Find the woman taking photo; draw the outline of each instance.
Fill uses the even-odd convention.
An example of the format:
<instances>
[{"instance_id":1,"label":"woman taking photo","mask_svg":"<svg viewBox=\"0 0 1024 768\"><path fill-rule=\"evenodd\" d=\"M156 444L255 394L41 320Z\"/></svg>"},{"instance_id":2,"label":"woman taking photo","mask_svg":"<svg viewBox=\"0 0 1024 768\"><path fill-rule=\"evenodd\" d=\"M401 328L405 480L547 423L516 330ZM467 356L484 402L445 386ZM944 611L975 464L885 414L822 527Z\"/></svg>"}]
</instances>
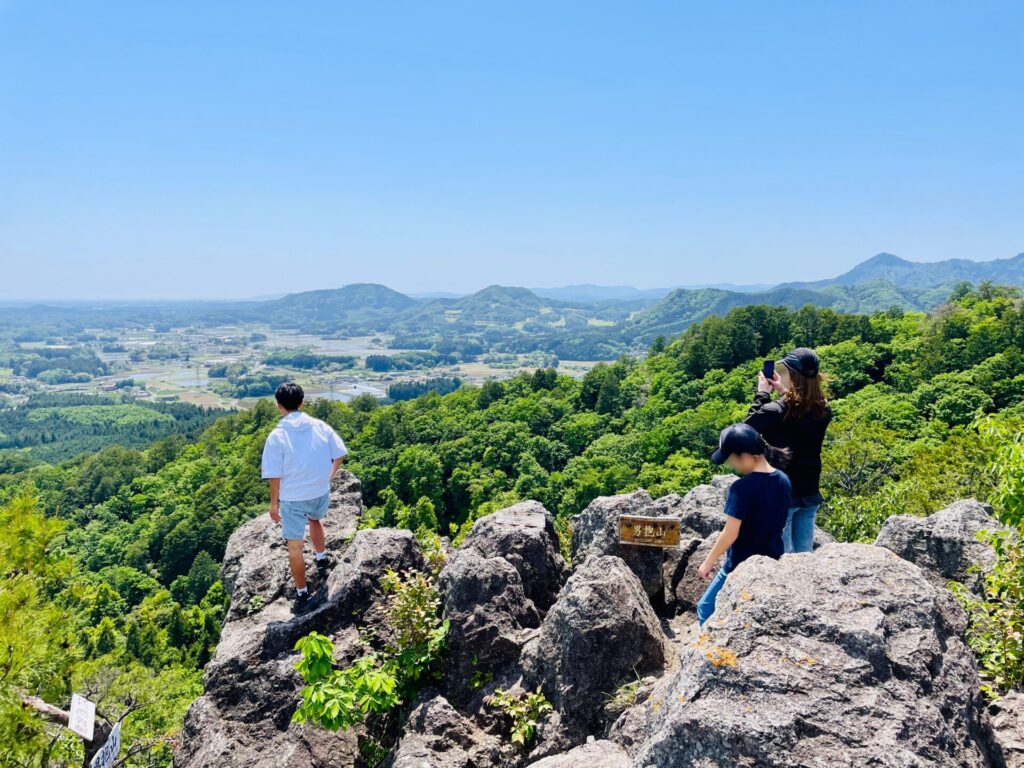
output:
<instances>
[{"instance_id":1,"label":"woman taking photo","mask_svg":"<svg viewBox=\"0 0 1024 768\"><path fill-rule=\"evenodd\" d=\"M776 363L772 378L767 378L762 370L758 375L758 390L745 421L759 432L769 445L790 450L791 457L784 469L792 484L792 500L783 534L785 552L808 552L812 550L816 513L823 500L820 494L821 451L825 433L831 418L831 411L823 390L823 378L819 371L819 358L812 349L796 348ZM772 400L772 391L779 393L778 399Z\"/></svg>"}]
</instances>

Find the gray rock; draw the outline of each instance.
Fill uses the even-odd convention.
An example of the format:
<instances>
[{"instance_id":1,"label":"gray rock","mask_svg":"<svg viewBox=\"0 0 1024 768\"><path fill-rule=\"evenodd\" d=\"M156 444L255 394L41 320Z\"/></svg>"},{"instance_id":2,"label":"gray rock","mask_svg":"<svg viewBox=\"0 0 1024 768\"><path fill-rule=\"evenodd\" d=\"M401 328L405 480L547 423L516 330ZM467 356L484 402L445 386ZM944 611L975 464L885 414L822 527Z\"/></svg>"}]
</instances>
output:
<instances>
[{"instance_id":1,"label":"gray rock","mask_svg":"<svg viewBox=\"0 0 1024 768\"><path fill-rule=\"evenodd\" d=\"M333 638L338 660L354 659L358 654L356 626L373 624L380 611L382 593L378 582L388 568L396 571L423 568L422 554L410 532L386 529L353 531L359 498L352 499L352 479L345 473L335 484L326 525L328 543L339 559L326 581L329 595L323 608L300 618L290 614L291 579L279 536L266 515L243 525L230 537L225 565L226 583L233 588L231 604L214 657L204 672L204 694L188 710L174 763L177 768L238 767L339 768L356 764L360 729L336 733L291 723L303 683L293 667L299 656L294 650L295 640L315 630Z\"/></svg>"},{"instance_id":2,"label":"gray rock","mask_svg":"<svg viewBox=\"0 0 1024 768\"><path fill-rule=\"evenodd\" d=\"M600 714L609 696L627 679L664 667L666 640L658 619L637 578L621 559L613 556L598 556L589 558L575 570L542 623L538 637L525 645L521 660L525 680L529 688L539 686L569 725L578 725L592 732L600 728Z\"/></svg>"},{"instance_id":3,"label":"gray rock","mask_svg":"<svg viewBox=\"0 0 1024 768\"><path fill-rule=\"evenodd\" d=\"M550 756L529 764L531 768L631 768L633 764L626 752L613 742L605 740L597 740L578 746L562 755Z\"/></svg>"},{"instance_id":4,"label":"gray rock","mask_svg":"<svg viewBox=\"0 0 1024 768\"><path fill-rule=\"evenodd\" d=\"M444 697L438 695L436 691L423 691L420 696L420 703L411 712L399 741L392 754L384 764L385 768L491 768L499 763L502 751L499 739L476 728L471 721L457 712Z\"/></svg>"},{"instance_id":5,"label":"gray rock","mask_svg":"<svg viewBox=\"0 0 1024 768\"><path fill-rule=\"evenodd\" d=\"M732 573L720 593L716 611L702 632L694 627L694 640L681 648L679 668L662 679L645 702L623 713L610 735L632 753L635 765L665 768L708 766L847 766L980 768L992 765L986 751L991 732L972 655L962 640L967 618L946 590L934 587L917 568L879 547L830 543L814 554L787 555L778 561L762 557L750 558Z\"/></svg>"},{"instance_id":6,"label":"gray rock","mask_svg":"<svg viewBox=\"0 0 1024 768\"><path fill-rule=\"evenodd\" d=\"M702 539L721 530L724 524L724 513L725 503L729 488L737 478L732 475L721 475L714 478L712 484L697 485L681 497L677 494L670 494L658 499L655 503L663 515L675 516L681 519L682 536ZM729 478L731 482L724 482L725 478Z\"/></svg>"},{"instance_id":7,"label":"gray rock","mask_svg":"<svg viewBox=\"0 0 1024 768\"><path fill-rule=\"evenodd\" d=\"M965 499L927 517L900 515L888 517L880 531L874 545L886 548L923 569L928 577L941 586L950 580L961 582L978 595L982 593L985 575L996 561L993 547L977 539L978 532L999 530L1002 526L992 517L992 507L972 499Z\"/></svg>"},{"instance_id":8,"label":"gray rock","mask_svg":"<svg viewBox=\"0 0 1024 768\"><path fill-rule=\"evenodd\" d=\"M554 525L554 517L537 501L525 501L478 519L461 545L463 549L474 549L486 558L501 557L508 561L520 575L525 593L541 612L545 612L553 603L567 576L567 567L560 553L559 541Z\"/></svg>"},{"instance_id":9,"label":"gray rock","mask_svg":"<svg viewBox=\"0 0 1024 768\"><path fill-rule=\"evenodd\" d=\"M711 551L718 536L716 531L702 540L688 540L690 552L685 561L681 559L669 582L666 583L666 588L671 590L671 597L665 602L672 602L676 614L695 610L697 603L708 587L708 583L700 578L698 570L700 565Z\"/></svg>"},{"instance_id":10,"label":"gray rock","mask_svg":"<svg viewBox=\"0 0 1024 768\"><path fill-rule=\"evenodd\" d=\"M663 566L664 600L664 610L667 615L671 616L693 607L688 601L683 606L678 602L677 592L680 588L686 574L691 559L704 540L700 538L682 538L678 547L666 551Z\"/></svg>"},{"instance_id":11,"label":"gray rock","mask_svg":"<svg viewBox=\"0 0 1024 768\"><path fill-rule=\"evenodd\" d=\"M1024 693L1012 692L992 703L989 707L997 755L1005 762L1006 768L1024 768Z\"/></svg>"},{"instance_id":12,"label":"gray rock","mask_svg":"<svg viewBox=\"0 0 1024 768\"><path fill-rule=\"evenodd\" d=\"M455 701L463 702L474 690L517 660L528 629L539 627L540 616L530 599L526 597L519 573L504 557L484 557L474 547L456 550L449 558L438 576L438 586L443 606L443 616L450 622L446 679L446 689Z\"/></svg>"},{"instance_id":13,"label":"gray rock","mask_svg":"<svg viewBox=\"0 0 1024 768\"><path fill-rule=\"evenodd\" d=\"M570 518L570 525L572 533L572 560L574 564L584 563L591 556L614 555L622 559L639 579L646 593L657 603L661 604L663 591L662 568L665 556L662 549L650 547L619 544L618 518L624 514L658 516L670 514L666 504L658 505L644 489L627 494L599 497L593 500L581 513Z\"/></svg>"}]
</instances>

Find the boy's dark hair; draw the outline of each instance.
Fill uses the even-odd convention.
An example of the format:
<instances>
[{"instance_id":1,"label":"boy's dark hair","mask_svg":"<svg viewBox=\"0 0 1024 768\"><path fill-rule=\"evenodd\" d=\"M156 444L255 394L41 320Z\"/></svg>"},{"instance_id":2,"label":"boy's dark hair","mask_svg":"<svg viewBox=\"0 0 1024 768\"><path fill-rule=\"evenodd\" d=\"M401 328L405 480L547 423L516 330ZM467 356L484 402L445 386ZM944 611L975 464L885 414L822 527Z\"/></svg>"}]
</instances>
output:
<instances>
[{"instance_id":1,"label":"boy's dark hair","mask_svg":"<svg viewBox=\"0 0 1024 768\"><path fill-rule=\"evenodd\" d=\"M280 385L275 392L275 399L279 405L288 411L297 411L301 406L304 399L304 392L299 384L292 382L287 382Z\"/></svg>"}]
</instances>

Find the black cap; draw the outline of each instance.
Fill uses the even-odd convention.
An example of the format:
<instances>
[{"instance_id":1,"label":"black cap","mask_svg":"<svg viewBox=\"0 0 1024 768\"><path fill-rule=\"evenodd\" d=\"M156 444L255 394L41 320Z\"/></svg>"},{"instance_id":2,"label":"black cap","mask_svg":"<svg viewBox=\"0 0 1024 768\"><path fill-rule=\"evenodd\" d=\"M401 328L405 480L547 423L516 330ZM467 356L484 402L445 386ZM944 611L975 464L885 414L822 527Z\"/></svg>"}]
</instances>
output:
<instances>
[{"instance_id":1,"label":"black cap","mask_svg":"<svg viewBox=\"0 0 1024 768\"><path fill-rule=\"evenodd\" d=\"M757 455L764 453L764 442L760 434L751 426L745 423L738 423L723 429L720 434L720 444L718 450L712 454L711 461L715 464L722 464L730 455L745 453Z\"/></svg>"},{"instance_id":2,"label":"black cap","mask_svg":"<svg viewBox=\"0 0 1024 768\"><path fill-rule=\"evenodd\" d=\"M787 368L794 372L807 377L817 377L820 365L818 356L812 349L806 348L795 348L786 354L781 361Z\"/></svg>"}]
</instances>

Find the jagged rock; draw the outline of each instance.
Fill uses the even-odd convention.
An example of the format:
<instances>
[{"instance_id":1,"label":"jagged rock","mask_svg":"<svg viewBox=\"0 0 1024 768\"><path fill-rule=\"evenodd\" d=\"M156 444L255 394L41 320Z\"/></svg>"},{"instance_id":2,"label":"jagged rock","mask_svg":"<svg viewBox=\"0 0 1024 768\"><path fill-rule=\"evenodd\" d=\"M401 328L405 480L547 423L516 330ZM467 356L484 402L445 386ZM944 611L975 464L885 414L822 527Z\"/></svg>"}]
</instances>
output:
<instances>
[{"instance_id":1,"label":"jagged rock","mask_svg":"<svg viewBox=\"0 0 1024 768\"><path fill-rule=\"evenodd\" d=\"M697 603L707 588L709 583L700 578L698 570L700 565L713 548L718 532L714 532L701 540L689 540L689 553L685 560L681 559L666 584L666 590L671 590L671 598L665 600L674 604L675 612L680 613L695 610Z\"/></svg>"},{"instance_id":2,"label":"jagged rock","mask_svg":"<svg viewBox=\"0 0 1024 768\"><path fill-rule=\"evenodd\" d=\"M579 746L561 755L546 757L536 762L530 763L530 768L631 768L633 764L626 752L613 742L605 740L596 740Z\"/></svg>"},{"instance_id":3,"label":"jagged rock","mask_svg":"<svg viewBox=\"0 0 1024 768\"><path fill-rule=\"evenodd\" d=\"M963 499L946 508L926 517L899 515L889 517L882 526L875 543L918 565L935 583L944 585L951 579L960 582L979 595L983 591L984 575L994 565L995 555L993 548L976 537L980 531L994 531L1002 528L992 515L992 507L972 499Z\"/></svg>"},{"instance_id":4,"label":"jagged rock","mask_svg":"<svg viewBox=\"0 0 1024 768\"><path fill-rule=\"evenodd\" d=\"M664 607L666 614L670 616L691 609L693 604L685 600L681 604L677 594L682 584L691 560L695 552L704 540L700 538L682 538L678 547L666 551L663 565Z\"/></svg>"},{"instance_id":5,"label":"jagged rock","mask_svg":"<svg viewBox=\"0 0 1024 768\"><path fill-rule=\"evenodd\" d=\"M570 518L572 537L572 563L577 564L584 563L590 556L615 555L622 559L639 579L647 595L659 605L662 598L662 567L664 560L664 551L657 548L619 544L619 517L624 514L635 515L664 516L669 514L667 505L657 505L645 489L626 494L597 497L579 514Z\"/></svg>"},{"instance_id":6,"label":"jagged rock","mask_svg":"<svg viewBox=\"0 0 1024 768\"><path fill-rule=\"evenodd\" d=\"M332 504L325 525L329 545L339 559L326 581L329 596L323 607L303 617L291 616L288 596L292 587L284 548L267 515L245 524L230 537L225 566L225 583L232 588L231 606L214 656L204 673L204 695L189 708L175 760L176 768L241 767L337 768L353 765L358 758L358 730L335 733L291 723L302 682L293 666L299 655L294 650L294 642L314 629L335 639L337 659L353 659L358 655L356 625L376 621L382 596L379 581L387 568L395 571L423 568L422 555L410 532L387 529L354 531L359 508L357 485L348 473L339 473L332 492ZM349 544L344 540L355 533Z\"/></svg>"},{"instance_id":7,"label":"jagged rock","mask_svg":"<svg viewBox=\"0 0 1024 768\"><path fill-rule=\"evenodd\" d=\"M525 501L478 519L461 545L461 549L474 549L486 558L501 557L508 561L520 574L525 594L542 613L553 604L567 576L566 564L560 553L559 541L554 525L554 517L537 501Z\"/></svg>"},{"instance_id":8,"label":"jagged rock","mask_svg":"<svg viewBox=\"0 0 1024 768\"><path fill-rule=\"evenodd\" d=\"M1024 768L1024 694L1012 692L992 703L989 707L997 754L1005 762L1006 768Z\"/></svg>"},{"instance_id":9,"label":"jagged rock","mask_svg":"<svg viewBox=\"0 0 1024 768\"><path fill-rule=\"evenodd\" d=\"M657 617L638 579L620 558L612 556L593 556L575 570L542 623L538 637L528 642L524 648L521 661L525 679L531 689L539 684L547 697L564 718L587 729L599 728L599 716L608 696L627 679L662 667L665 661L665 637Z\"/></svg>"},{"instance_id":10,"label":"jagged rock","mask_svg":"<svg viewBox=\"0 0 1024 768\"><path fill-rule=\"evenodd\" d=\"M468 719L457 712L444 697L431 689L420 693L419 702L410 715L398 743L383 768L491 768L498 764L502 750L501 742L495 737L480 730Z\"/></svg>"},{"instance_id":11,"label":"jagged rock","mask_svg":"<svg viewBox=\"0 0 1024 768\"><path fill-rule=\"evenodd\" d=\"M691 642L682 647L679 668L661 679L646 702L625 712L611 730L611 737L632 753L635 766L847 766L980 768L991 764L986 752L990 731L973 656L962 639L967 619L948 591L934 587L917 568L880 547L831 543L813 554L788 555L779 560L754 556L735 570L719 594L717 609L702 632L694 626Z\"/></svg>"},{"instance_id":12,"label":"jagged rock","mask_svg":"<svg viewBox=\"0 0 1024 768\"><path fill-rule=\"evenodd\" d=\"M452 554L439 574L438 586L443 606L443 615L450 623L448 642L449 652L447 665L446 688L455 699L461 701L469 695L473 688L487 681L517 659L528 629L539 627L540 616L531 600L526 597L519 572L503 557L485 557L474 548L462 548Z\"/></svg>"},{"instance_id":13,"label":"jagged rock","mask_svg":"<svg viewBox=\"0 0 1024 768\"><path fill-rule=\"evenodd\" d=\"M657 500L654 504L662 510L662 514L681 518L681 536L702 539L721 530L724 524L724 513L725 503L729 488L738 477L731 475L719 475L714 477L711 484L697 485L683 496L676 494L669 494Z\"/></svg>"}]
</instances>

